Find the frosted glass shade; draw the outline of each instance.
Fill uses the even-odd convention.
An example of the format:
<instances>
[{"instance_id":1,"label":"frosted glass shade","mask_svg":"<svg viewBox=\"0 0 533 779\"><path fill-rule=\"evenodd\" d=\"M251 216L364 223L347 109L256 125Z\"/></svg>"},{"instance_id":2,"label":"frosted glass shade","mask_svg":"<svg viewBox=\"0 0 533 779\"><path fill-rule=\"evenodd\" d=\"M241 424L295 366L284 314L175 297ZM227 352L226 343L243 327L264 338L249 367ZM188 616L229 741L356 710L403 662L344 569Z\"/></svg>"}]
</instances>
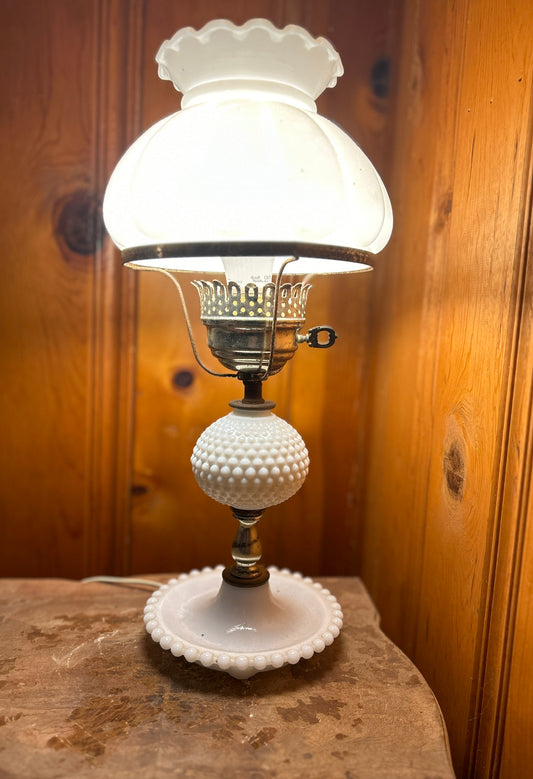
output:
<instances>
[{"instance_id":1,"label":"frosted glass shade","mask_svg":"<svg viewBox=\"0 0 533 779\"><path fill-rule=\"evenodd\" d=\"M129 263L180 270L223 271L220 255L274 256L274 270L286 256L304 257L290 267L290 273L329 272L361 269L368 265L363 253L378 253L388 241L392 227L392 212L388 195L371 162L346 133L316 112L315 98L343 72L339 56L324 38L313 39L304 29L291 25L280 31L266 20L254 19L239 28L224 20L213 21L199 31L187 27L161 46L157 56L160 76L173 82L176 89L183 92L182 109L158 122L136 140L119 162L109 182L104 201L104 216L107 229Z\"/></svg>"}]
</instances>

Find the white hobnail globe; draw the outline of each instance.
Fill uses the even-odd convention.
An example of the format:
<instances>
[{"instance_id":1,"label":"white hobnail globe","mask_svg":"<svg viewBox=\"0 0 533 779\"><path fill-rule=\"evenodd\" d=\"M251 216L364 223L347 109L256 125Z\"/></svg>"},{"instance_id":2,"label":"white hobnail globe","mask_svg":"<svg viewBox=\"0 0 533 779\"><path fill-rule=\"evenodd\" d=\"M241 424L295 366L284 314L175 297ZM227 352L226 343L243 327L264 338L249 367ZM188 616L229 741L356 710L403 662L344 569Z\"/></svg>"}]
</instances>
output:
<instances>
[{"instance_id":1,"label":"white hobnail globe","mask_svg":"<svg viewBox=\"0 0 533 779\"><path fill-rule=\"evenodd\" d=\"M201 435L194 448L191 463L196 480L205 493L215 500L231 507L250 510L267 508L287 500L301 487L308 473L309 463L308 451L300 434L288 423L271 412L235 410L212 424Z\"/></svg>"},{"instance_id":2,"label":"white hobnail globe","mask_svg":"<svg viewBox=\"0 0 533 779\"><path fill-rule=\"evenodd\" d=\"M184 92L181 110L159 121L136 140L119 162L109 182L104 201L104 221L113 240L121 249L158 244L243 241L302 243L337 246L373 253L380 251L389 239L392 227L392 212L388 195L371 162L347 134L316 112L315 98L343 72L338 54L324 38L316 39L294 24L280 31L264 19L255 19L240 27L224 20L213 21L198 31L186 27L162 45L157 56L160 77L171 80L177 89ZM137 264L180 270L222 271L220 257L191 257L140 260ZM365 268L365 264L309 257L292 264L290 273L335 272Z\"/></svg>"}]
</instances>

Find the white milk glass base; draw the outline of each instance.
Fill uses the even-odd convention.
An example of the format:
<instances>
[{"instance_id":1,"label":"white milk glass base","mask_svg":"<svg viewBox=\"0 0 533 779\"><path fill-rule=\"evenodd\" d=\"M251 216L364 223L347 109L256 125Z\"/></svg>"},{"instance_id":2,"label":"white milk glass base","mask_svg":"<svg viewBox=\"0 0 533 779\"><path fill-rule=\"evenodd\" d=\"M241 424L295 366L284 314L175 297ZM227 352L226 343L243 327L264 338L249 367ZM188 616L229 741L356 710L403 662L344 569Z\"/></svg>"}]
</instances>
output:
<instances>
[{"instance_id":1,"label":"white milk glass base","mask_svg":"<svg viewBox=\"0 0 533 779\"><path fill-rule=\"evenodd\" d=\"M270 568L270 580L262 586L245 588L234 587L221 580L222 566L183 574L160 587L147 601L144 619L147 631L155 642L175 656L211 669L226 672L237 679L245 679L257 673L296 663L324 650L338 636L343 623L343 614L335 596L312 579L290 571Z\"/></svg>"}]
</instances>

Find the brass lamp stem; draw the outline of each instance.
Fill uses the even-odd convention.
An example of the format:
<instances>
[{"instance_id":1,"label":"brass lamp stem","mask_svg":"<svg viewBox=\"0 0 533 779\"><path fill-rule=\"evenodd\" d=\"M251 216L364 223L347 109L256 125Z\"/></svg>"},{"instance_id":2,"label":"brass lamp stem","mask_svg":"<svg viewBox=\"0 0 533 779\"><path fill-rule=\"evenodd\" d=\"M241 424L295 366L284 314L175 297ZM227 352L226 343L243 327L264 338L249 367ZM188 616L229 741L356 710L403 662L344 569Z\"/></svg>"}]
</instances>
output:
<instances>
[{"instance_id":1,"label":"brass lamp stem","mask_svg":"<svg viewBox=\"0 0 533 779\"><path fill-rule=\"evenodd\" d=\"M232 546L232 556L235 562L231 567L227 567L223 572L223 579L229 584L241 587L254 587L264 584L269 578L269 573L265 566L259 563L262 553L262 549L257 530L256 524L262 516L263 510L249 510L232 508L233 515L239 522L239 527Z\"/></svg>"}]
</instances>

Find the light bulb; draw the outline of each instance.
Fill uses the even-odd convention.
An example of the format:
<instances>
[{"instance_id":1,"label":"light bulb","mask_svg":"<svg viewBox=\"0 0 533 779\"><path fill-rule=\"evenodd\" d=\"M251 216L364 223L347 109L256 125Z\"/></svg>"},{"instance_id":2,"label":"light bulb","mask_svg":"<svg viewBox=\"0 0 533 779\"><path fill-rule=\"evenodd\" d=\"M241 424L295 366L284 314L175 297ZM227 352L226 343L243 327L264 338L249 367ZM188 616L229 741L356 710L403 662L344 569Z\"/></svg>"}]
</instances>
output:
<instances>
[{"instance_id":1,"label":"light bulb","mask_svg":"<svg viewBox=\"0 0 533 779\"><path fill-rule=\"evenodd\" d=\"M266 256L264 257L247 257L243 256L229 257L222 257L227 283L236 282L242 290L248 283L253 283L260 289L272 281L273 268L275 258Z\"/></svg>"}]
</instances>

